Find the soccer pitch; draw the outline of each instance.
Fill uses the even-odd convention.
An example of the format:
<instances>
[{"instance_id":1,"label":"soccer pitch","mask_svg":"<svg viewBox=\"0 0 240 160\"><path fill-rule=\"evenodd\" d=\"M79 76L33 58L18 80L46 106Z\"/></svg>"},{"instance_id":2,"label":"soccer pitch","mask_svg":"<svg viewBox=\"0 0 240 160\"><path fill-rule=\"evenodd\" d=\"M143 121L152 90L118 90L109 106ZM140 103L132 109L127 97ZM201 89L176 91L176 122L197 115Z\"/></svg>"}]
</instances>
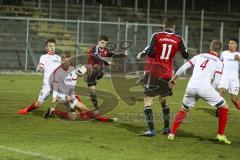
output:
<instances>
[{"instance_id":1,"label":"soccer pitch","mask_svg":"<svg viewBox=\"0 0 240 160\"><path fill-rule=\"evenodd\" d=\"M43 119L42 116L50 104L51 96L48 100L41 108L27 115L16 115L17 110L30 104L37 99L40 90L42 85L42 77L35 75L0 75L0 160L7 160L81 160L152 160L169 159L173 160L186 159L225 159L239 159L240 155L239 149L240 147L240 114L229 101L229 97L226 98L230 109L229 121L226 130L226 134L233 144L229 145L223 145L216 143L215 138L218 125L218 118L215 117L215 110L207 104L200 100L194 109L190 112L188 117L181 127L174 141L168 141L166 136L161 134L163 125L161 119L156 119L155 126L157 130L157 135L153 138L137 136L141 133L145 131L147 126L143 119L143 104L142 97L136 97L137 101L136 105L130 106L124 102L121 98L118 98L118 104L116 108L107 114L118 118L120 122L114 123L104 123L93 121L72 121L62 120L58 118ZM174 114L178 111L181 104L187 80L179 80L172 96L168 100L170 106L172 119ZM111 78L105 78L98 82L98 89L118 96L111 82ZM156 96L154 100L153 108L155 116L160 114L160 105ZM89 106L91 105L90 101L87 95L83 96L79 93L83 102ZM78 86L87 87L81 78L79 79ZM141 87L135 87L136 90L141 90Z\"/></svg>"}]
</instances>

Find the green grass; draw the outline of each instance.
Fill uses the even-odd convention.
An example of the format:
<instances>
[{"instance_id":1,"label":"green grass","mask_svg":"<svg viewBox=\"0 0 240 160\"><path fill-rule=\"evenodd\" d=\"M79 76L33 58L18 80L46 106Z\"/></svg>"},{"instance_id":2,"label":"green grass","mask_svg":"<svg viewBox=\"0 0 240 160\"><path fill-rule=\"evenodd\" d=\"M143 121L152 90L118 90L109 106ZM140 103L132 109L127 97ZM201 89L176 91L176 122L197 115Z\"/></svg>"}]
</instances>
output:
<instances>
[{"instance_id":1,"label":"green grass","mask_svg":"<svg viewBox=\"0 0 240 160\"><path fill-rule=\"evenodd\" d=\"M35 101L38 96L42 83L42 77L34 75L0 75L0 160L30 160L34 159L38 160L45 159L88 160L140 160L193 159L225 159L239 159L240 155L239 149L240 145L240 112L236 111L233 106L228 100L230 112L226 133L229 139L233 142L232 145L222 145L215 142L215 138L218 124L218 120L214 115L214 109L202 101L199 101L179 130L174 142L167 141L166 136L161 134L162 125L162 121L158 120L156 126L158 135L152 138L143 137L139 137L138 134L146 130L146 123L142 120L143 102L140 97L135 106L129 106L123 100L119 99L118 106L112 111L107 114L118 117L120 121L117 123L104 123L92 121L87 122L77 121L66 121L55 118L44 120L41 116L48 106L51 98L45 103L43 107L27 115L23 116L17 115L16 111ZM171 109L173 115L177 112L181 104L187 80L179 80L174 91L174 95L168 99ZM105 91L117 95L109 77L99 81L98 90ZM160 114L160 105L155 98L153 106L155 115ZM85 96L82 96L83 101L88 105L92 104L84 92ZM85 86L85 84L79 80L79 86Z\"/></svg>"}]
</instances>

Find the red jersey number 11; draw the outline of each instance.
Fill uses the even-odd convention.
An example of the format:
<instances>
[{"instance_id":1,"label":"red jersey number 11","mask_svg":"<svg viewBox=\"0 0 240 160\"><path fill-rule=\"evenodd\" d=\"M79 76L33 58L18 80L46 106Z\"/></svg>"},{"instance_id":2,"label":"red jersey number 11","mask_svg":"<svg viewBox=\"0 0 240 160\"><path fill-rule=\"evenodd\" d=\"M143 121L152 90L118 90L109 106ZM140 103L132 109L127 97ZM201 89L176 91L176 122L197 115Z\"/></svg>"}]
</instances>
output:
<instances>
[{"instance_id":1,"label":"red jersey number 11","mask_svg":"<svg viewBox=\"0 0 240 160\"><path fill-rule=\"evenodd\" d=\"M172 49L172 45L171 44L167 45L169 44L163 44L162 47L162 53L160 59L163 59L168 60Z\"/></svg>"}]
</instances>

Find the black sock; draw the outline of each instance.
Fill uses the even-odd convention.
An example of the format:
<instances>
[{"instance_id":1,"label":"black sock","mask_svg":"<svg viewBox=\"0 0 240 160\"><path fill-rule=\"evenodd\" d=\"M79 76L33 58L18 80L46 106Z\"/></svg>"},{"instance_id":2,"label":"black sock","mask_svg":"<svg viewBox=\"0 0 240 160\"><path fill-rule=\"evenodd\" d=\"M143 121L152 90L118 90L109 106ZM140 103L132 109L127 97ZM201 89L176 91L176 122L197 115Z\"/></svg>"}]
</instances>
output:
<instances>
[{"instance_id":1,"label":"black sock","mask_svg":"<svg viewBox=\"0 0 240 160\"><path fill-rule=\"evenodd\" d=\"M90 93L90 97L92 102L95 109L98 109L97 98L96 94L94 93Z\"/></svg>"},{"instance_id":2,"label":"black sock","mask_svg":"<svg viewBox=\"0 0 240 160\"><path fill-rule=\"evenodd\" d=\"M154 130L154 126L153 117L152 108L150 106L146 106L144 109L144 111L147 123L148 123L148 127L150 131L153 131Z\"/></svg>"},{"instance_id":3,"label":"black sock","mask_svg":"<svg viewBox=\"0 0 240 160\"><path fill-rule=\"evenodd\" d=\"M164 122L164 128L169 128L170 118L170 110L167 106L167 108L164 108L162 109Z\"/></svg>"},{"instance_id":4,"label":"black sock","mask_svg":"<svg viewBox=\"0 0 240 160\"><path fill-rule=\"evenodd\" d=\"M167 104L163 105L162 103L162 109L164 124L164 128L169 128L170 118L170 110Z\"/></svg>"}]
</instances>

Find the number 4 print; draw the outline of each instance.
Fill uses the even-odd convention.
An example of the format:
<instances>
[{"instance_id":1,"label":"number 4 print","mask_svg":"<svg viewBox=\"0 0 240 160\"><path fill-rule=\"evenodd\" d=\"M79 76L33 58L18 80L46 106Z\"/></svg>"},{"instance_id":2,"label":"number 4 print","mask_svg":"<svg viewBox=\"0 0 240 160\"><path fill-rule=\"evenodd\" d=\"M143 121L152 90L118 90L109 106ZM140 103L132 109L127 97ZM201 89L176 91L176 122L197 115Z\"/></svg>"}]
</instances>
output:
<instances>
[{"instance_id":1,"label":"number 4 print","mask_svg":"<svg viewBox=\"0 0 240 160\"><path fill-rule=\"evenodd\" d=\"M203 71L205 69L207 64L209 61L210 60L207 60L203 62L200 66L202 69Z\"/></svg>"}]
</instances>

